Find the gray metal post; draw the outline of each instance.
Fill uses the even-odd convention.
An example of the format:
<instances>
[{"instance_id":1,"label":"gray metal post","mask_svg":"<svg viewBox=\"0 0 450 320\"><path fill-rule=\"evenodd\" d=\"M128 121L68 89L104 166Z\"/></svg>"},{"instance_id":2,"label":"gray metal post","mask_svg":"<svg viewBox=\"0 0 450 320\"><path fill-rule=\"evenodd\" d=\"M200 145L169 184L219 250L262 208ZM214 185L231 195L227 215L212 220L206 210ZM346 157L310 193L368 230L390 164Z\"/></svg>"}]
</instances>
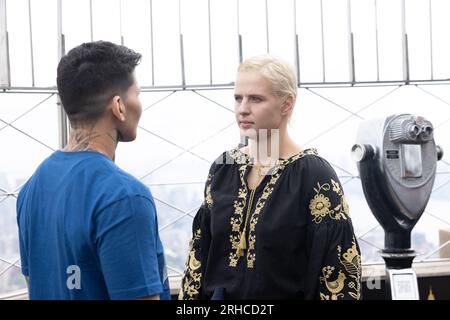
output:
<instances>
[{"instance_id":1,"label":"gray metal post","mask_svg":"<svg viewBox=\"0 0 450 320\"><path fill-rule=\"evenodd\" d=\"M34 52L33 41L32 22L31 2L31 0L28 0L28 4L29 24L29 30L30 50L31 67L32 83L33 88L35 85L35 78L34 59Z\"/></svg>"},{"instance_id":2,"label":"gray metal post","mask_svg":"<svg viewBox=\"0 0 450 320\"><path fill-rule=\"evenodd\" d=\"M323 2L324 1L320 0L320 7L321 27L321 39L322 59L322 82L325 83L326 81L326 74L325 55L325 47L324 32L324 28L323 9Z\"/></svg>"},{"instance_id":3,"label":"gray metal post","mask_svg":"<svg viewBox=\"0 0 450 320\"><path fill-rule=\"evenodd\" d=\"M429 0L429 27L430 47L430 79L433 80L434 78L434 68L433 63L434 65L433 58L433 31L432 12L432 2L433 1Z\"/></svg>"},{"instance_id":4,"label":"gray metal post","mask_svg":"<svg viewBox=\"0 0 450 320\"><path fill-rule=\"evenodd\" d=\"M243 61L242 39L242 35L240 33L240 2L241 1L237 0L236 4L237 14L237 31L238 49L238 59L240 65Z\"/></svg>"},{"instance_id":5,"label":"gray metal post","mask_svg":"<svg viewBox=\"0 0 450 320\"><path fill-rule=\"evenodd\" d=\"M89 5L90 22L90 40L92 43L93 39L93 11L92 0L90 0Z\"/></svg>"},{"instance_id":6,"label":"gray metal post","mask_svg":"<svg viewBox=\"0 0 450 320\"><path fill-rule=\"evenodd\" d=\"M181 1L179 0L178 3L178 7L179 11L178 12L179 32L180 53L181 69L181 76L182 88L186 88L185 68L184 51L184 41L182 32L181 9Z\"/></svg>"},{"instance_id":7,"label":"gray metal post","mask_svg":"<svg viewBox=\"0 0 450 320\"><path fill-rule=\"evenodd\" d=\"M152 86L156 85L155 84L154 67L154 44L153 25L153 5L152 0L149 1L150 11L150 31L151 53L151 72Z\"/></svg>"},{"instance_id":8,"label":"gray metal post","mask_svg":"<svg viewBox=\"0 0 450 320\"><path fill-rule=\"evenodd\" d=\"M11 87L10 75L9 52L8 34L7 30L6 9L6 0L0 0L0 61L2 61L0 68L0 87Z\"/></svg>"},{"instance_id":9,"label":"gray metal post","mask_svg":"<svg viewBox=\"0 0 450 320\"><path fill-rule=\"evenodd\" d=\"M123 23L122 18L123 20L122 7L122 2L123 1L119 0L119 21L120 33L120 37L121 45L124 45L123 26Z\"/></svg>"},{"instance_id":10,"label":"gray metal post","mask_svg":"<svg viewBox=\"0 0 450 320\"><path fill-rule=\"evenodd\" d=\"M354 54L354 36L352 30L351 18L352 18L351 4L351 0L347 0L348 24L348 36L349 66L349 74L350 82L355 82L355 66L354 61L355 63Z\"/></svg>"},{"instance_id":11,"label":"gray metal post","mask_svg":"<svg viewBox=\"0 0 450 320\"><path fill-rule=\"evenodd\" d=\"M213 82L213 78L212 59L212 41L211 22L211 5L210 0L208 0L208 30L209 50L209 60L210 84L214 83Z\"/></svg>"},{"instance_id":12,"label":"gray metal post","mask_svg":"<svg viewBox=\"0 0 450 320\"><path fill-rule=\"evenodd\" d=\"M403 64L403 78L408 85L410 79L409 64L408 40L408 38L406 30L406 13L405 0L402 0L401 4L402 26L402 42Z\"/></svg>"},{"instance_id":13,"label":"gray metal post","mask_svg":"<svg viewBox=\"0 0 450 320\"><path fill-rule=\"evenodd\" d=\"M268 4L267 0L265 0L265 15L266 33L266 53L269 54L270 52L269 32L269 19Z\"/></svg>"},{"instance_id":14,"label":"gray metal post","mask_svg":"<svg viewBox=\"0 0 450 320\"><path fill-rule=\"evenodd\" d=\"M296 0L293 0L293 12L294 18L293 16L294 22L294 31L295 53L294 51L295 57L295 68L297 79L297 86L300 87L300 65L299 46L299 37L297 33L297 16L296 12L297 12L296 4Z\"/></svg>"},{"instance_id":15,"label":"gray metal post","mask_svg":"<svg viewBox=\"0 0 450 320\"><path fill-rule=\"evenodd\" d=\"M374 0L374 4L375 20L375 36L376 54L376 63L377 77L377 81L380 81L380 78L379 73L380 75L379 68L379 48L378 29L378 14L377 12L378 8L377 4L377 0Z\"/></svg>"},{"instance_id":16,"label":"gray metal post","mask_svg":"<svg viewBox=\"0 0 450 320\"><path fill-rule=\"evenodd\" d=\"M68 141L69 133L69 128L68 119L60 99L59 94L57 97L58 127L59 125L59 147L63 148L67 145ZM57 28L58 50L58 62L62 58L65 53L65 45L64 36L62 32L62 0L57 0Z\"/></svg>"}]
</instances>

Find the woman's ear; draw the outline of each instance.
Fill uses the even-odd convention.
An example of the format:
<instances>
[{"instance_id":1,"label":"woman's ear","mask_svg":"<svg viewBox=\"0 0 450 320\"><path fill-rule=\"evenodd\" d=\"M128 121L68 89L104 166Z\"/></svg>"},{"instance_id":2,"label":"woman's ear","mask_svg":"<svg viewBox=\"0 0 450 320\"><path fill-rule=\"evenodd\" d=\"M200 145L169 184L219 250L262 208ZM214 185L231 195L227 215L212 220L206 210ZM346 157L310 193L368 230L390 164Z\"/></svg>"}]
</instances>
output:
<instances>
[{"instance_id":1,"label":"woman's ear","mask_svg":"<svg viewBox=\"0 0 450 320\"><path fill-rule=\"evenodd\" d=\"M291 113L295 103L295 100L293 96L288 96L282 106L282 115L288 115Z\"/></svg>"},{"instance_id":2,"label":"woman's ear","mask_svg":"<svg viewBox=\"0 0 450 320\"><path fill-rule=\"evenodd\" d=\"M112 104L111 108L114 115L119 121L125 121L125 109L121 98L119 97L121 96L114 96L112 99Z\"/></svg>"}]
</instances>

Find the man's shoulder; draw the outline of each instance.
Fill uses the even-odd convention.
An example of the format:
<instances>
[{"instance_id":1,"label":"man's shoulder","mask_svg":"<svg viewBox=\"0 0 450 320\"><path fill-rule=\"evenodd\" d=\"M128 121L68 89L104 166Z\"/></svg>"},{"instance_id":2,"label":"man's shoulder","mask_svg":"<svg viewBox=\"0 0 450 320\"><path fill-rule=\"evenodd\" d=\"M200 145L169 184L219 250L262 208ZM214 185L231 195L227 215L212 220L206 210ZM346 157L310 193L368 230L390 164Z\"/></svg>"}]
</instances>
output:
<instances>
[{"instance_id":1,"label":"man's shoulder","mask_svg":"<svg viewBox=\"0 0 450 320\"><path fill-rule=\"evenodd\" d=\"M117 166L114 173L111 177L115 182L115 183L120 185L125 188L126 188L130 191L130 195L139 195L146 196L151 198L151 194L149 189L146 185L131 174L118 167Z\"/></svg>"},{"instance_id":2,"label":"man's shoulder","mask_svg":"<svg viewBox=\"0 0 450 320\"><path fill-rule=\"evenodd\" d=\"M97 210L94 212L108 212L109 208L113 208L124 207L131 208L131 203L134 206L143 206L148 209L152 208L155 209L155 205L154 200L150 191L144 184L135 177L116 166L113 166L109 171L107 175L103 171L100 177L98 176L95 177L95 184L89 187L90 191L88 193L93 201L96 203ZM128 214L132 214L131 210L126 210Z\"/></svg>"}]
</instances>

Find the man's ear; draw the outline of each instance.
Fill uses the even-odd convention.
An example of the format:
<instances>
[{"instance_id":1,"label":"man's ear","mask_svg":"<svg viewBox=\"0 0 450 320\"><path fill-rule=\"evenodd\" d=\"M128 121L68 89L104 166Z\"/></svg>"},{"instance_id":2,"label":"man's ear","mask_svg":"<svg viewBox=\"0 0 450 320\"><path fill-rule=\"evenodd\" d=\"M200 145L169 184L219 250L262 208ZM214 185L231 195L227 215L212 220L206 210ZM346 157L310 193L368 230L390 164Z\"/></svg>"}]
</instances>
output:
<instances>
[{"instance_id":1,"label":"man's ear","mask_svg":"<svg viewBox=\"0 0 450 320\"><path fill-rule=\"evenodd\" d=\"M111 108L114 115L119 121L125 121L125 108L121 99L120 96L115 96L112 98L111 105L112 103Z\"/></svg>"},{"instance_id":2,"label":"man's ear","mask_svg":"<svg viewBox=\"0 0 450 320\"><path fill-rule=\"evenodd\" d=\"M290 114L294 106L295 100L293 96L288 96L288 97L285 101L282 106L282 116Z\"/></svg>"}]
</instances>

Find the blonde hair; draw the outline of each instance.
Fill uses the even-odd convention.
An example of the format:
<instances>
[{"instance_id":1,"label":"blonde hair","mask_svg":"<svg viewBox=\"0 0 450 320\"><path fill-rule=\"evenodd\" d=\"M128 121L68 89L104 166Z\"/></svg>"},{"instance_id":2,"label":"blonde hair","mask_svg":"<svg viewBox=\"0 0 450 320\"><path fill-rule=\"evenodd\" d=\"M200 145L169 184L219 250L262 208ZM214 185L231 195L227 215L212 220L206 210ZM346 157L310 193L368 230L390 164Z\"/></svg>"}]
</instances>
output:
<instances>
[{"instance_id":1,"label":"blonde hair","mask_svg":"<svg viewBox=\"0 0 450 320\"><path fill-rule=\"evenodd\" d=\"M273 56L267 55L262 55L249 58L239 65L238 72L255 71L260 72L262 76L263 76L271 82L274 94L280 98L284 103L290 95L292 96L295 102L297 95L297 82L296 77L292 68L287 62Z\"/></svg>"}]
</instances>

